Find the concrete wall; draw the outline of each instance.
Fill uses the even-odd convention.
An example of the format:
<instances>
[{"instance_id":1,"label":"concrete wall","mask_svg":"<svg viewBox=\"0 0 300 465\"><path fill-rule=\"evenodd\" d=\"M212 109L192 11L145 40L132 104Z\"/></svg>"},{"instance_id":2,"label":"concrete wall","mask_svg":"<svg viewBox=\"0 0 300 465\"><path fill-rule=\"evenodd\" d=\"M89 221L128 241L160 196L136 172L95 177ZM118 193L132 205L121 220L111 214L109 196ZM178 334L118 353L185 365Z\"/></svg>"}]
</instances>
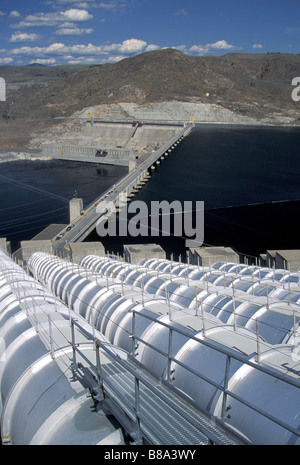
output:
<instances>
[{"instance_id":1,"label":"concrete wall","mask_svg":"<svg viewBox=\"0 0 300 465\"><path fill-rule=\"evenodd\" d=\"M187 253L188 259L190 264L202 266L209 266L219 262L228 262L239 263L239 256L234 251L234 250L228 247L198 247L194 248L190 248Z\"/></svg>"},{"instance_id":2,"label":"concrete wall","mask_svg":"<svg viewBox=\"0 0 300 465\"><path fill-rule=\"evenodd\" d=\"M39 251L51 254L52 252L52 245L50 240L32 240L30 241L22 241L21 244L22 258L25 263L27 263L29 259L32 254Z\"/></svg>"},{"instance_id":3,"label":"concrete wall","mask_svg":"<svg viewBox=\"0 0 300 465\"><path fill-rule=\"evenodd\" d=\"M125 262L131 263L133 264L140 263L141 260L149 258L160 258L165 259L166 255L163 249L159 245L155 244L138 244L134 245L123 245L124 254L124 258Z\"/></svg>"},{"instance_id":4,"label":"concrete wall","mask_svg":"<svg viewBox=\"0 0 300 465\"><path fill-rule=\"evenodd\" d=\"M83 207L83 199L81 198L74 198L70 200L69 205L70 223L71 223L77 218L80 216L80 212L82 211Z\"/></svg>"},{"instance_id":5,"label":"concrete wall","mask_svg":"<svg viewBox=\"0 0 300 465\"><path fill-rule=\"evenodd\" d=\"M57 139L54 134L49 142L43 143L43 155L55 158L107 164L114 164L122 166L128 166L130 161L135 159L140 155L146 152L150 152L157 149L173 137L180 128L180 126L164 125L150 125L140 126L130 123L125 124L96 122L94 123L87 122L78 128L74 122L74 133L72 130L60 131L60 135ZM96 157L96 153L100 150L106 151L108 155L104 156Z\"/></svg>"},{"instance_id":6,"label":"concrete wall","mask_svg":"<svg viewBox=\"0 0 300 465\"><path fill-rule=\"evenodd\" d=\"M66 141L62 141L61 144L43 144L43 155L61 159L96 163L117 165L124 166L128 166L129 160L138 156L138 152L132 150L113 148L107 149L107 156L96 156L97 151L104 148L103 146L99 147L76 145L66 145Z\"/></svg>"},{"instance_id":7,"label":"concrete wall","mask_svg":"<svg viewBox=\"0 0 300 465\"><path fill-rule=\"evenodd\" d=\"M79 243L73 243L69 245L71 252L71 258L74 263L80 263L80 262L85 256L90 255L94 255L105 256L105 249L101 242L83 242Z\"/></svg>"},{"instance_id":8,"label":"concrete wall","mask_svg":"<svg viewBox=\"0 0 300 465\"><path fill-rule=\"evenodd\" d=\"M0 250L7 254L10 254L11 252L11 243L4 238L0 238Z\"/></svg>"},{"instance_id":9,"label":"concrete wall","mask_svg":"<svg viewBox=\"0 0 300 465\"><path fill-rule=\"evenodd\" d=\"M300 250L268 250L266 254L266 259L265 266L272 268L289 270L292 272L298 272L300 269Z\"/></svg>"}]
</instances>

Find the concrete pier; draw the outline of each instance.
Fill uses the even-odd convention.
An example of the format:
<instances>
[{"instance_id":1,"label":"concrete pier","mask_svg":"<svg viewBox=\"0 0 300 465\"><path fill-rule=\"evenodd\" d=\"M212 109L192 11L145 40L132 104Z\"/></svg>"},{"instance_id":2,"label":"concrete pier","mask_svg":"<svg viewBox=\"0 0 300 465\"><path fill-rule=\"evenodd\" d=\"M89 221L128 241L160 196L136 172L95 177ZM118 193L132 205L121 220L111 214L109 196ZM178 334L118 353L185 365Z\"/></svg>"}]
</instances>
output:
<instances>
[{"instance_id":1,"label":"concrete pier","mask_svg":"<svg viewBox=\"0 0 300 465\"><path fill-rule=\"evenodd\" d=\"M192 265L209 266L214 263L223 262L228 262L239 263L239 256L232 248L228 247L196 247L194 248L189 248L187 255L188 262Z\"/></svg>"},{"instance_id":2,"label":"concrete pier","mask_svg":"<svg viewBox=\"0 0 300 465\"><path fill-rule=\"evenodd\" d=\"M70 219L70 223L72 223L79 217L80 217L81 212L83 209L83 199L81 198L73 198L69 203Z\"/></svg>"},{"instance_id":3,"label":"concrete pier","mask_svg":"<svg viewBox=\"0 0 300 465\"><path fill-rule=\"evenodd\" d=\"M133 264L140 263L144 259L154 258L161 259L166 259L166 255L162 247L156 244L133 244L129 245L123 245L124 253L124 261Z\"/></svg>"}]
</instances>

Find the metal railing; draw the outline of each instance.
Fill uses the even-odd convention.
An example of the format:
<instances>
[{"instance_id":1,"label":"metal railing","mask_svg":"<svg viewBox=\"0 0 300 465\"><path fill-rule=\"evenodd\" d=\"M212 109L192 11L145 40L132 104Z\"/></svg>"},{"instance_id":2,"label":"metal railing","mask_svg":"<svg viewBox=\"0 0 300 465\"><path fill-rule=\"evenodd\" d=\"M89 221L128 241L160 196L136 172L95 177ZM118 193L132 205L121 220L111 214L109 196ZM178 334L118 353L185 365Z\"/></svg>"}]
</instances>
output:
<instances>
[{"instance_id":1,"label":"metal railing","mask_svg":"<svg viewBox=\"0 0 300 465\"><path fill-rule=\"evenodd\" d=\"M160 320L153 316L147 315L137 310L131 309L132 317L132 325L130 337L132 338L132 357L135 357L135 350L137 342L142 343L166 358L166 383L176 389L171 379L171 363L174 363L213 386L216 389L220 391L223 397L221 400L221 420L226 424L227 399L230 397L251 409L290 432L299 437L300 433L295 428L248 401L240 397L228 388L230 379L230 369L233 360L237 361L274 378L299 389L300 385L300 380L269 366L260 364L260 340L258 331L256 340L257 346L257 357L256 362L250 360L244 355L236 350L229 348L206 337L205 322L202 314L204 325L201 339L191 331L184 328L172 327L171 324ZM175 332L198 344L201 344L222 354L227 358L224 364L224 379L223 384L219 384L208 378L201 373L197 372L172 355L173 351L173 338ZM168 329L168 334L165 339L168 340L168 347L166 351L159 349L137 335L135 326L137 314L139 318L143 317L150 321ZM103 380L103 375L95 367L98 378ZM76 343L74 339L72 342L73 350L76 350ZM126 365L125 369L131 374L130 365ZM171 321L171 309L169 308L169 317ZM119 363L119 358L114 359ZM140 421L138 416L136 422ZM109 379L106 380L109 386ZM139 377L139 382L143 382ZM231 425L226 425L229 429ZM108 348L105 346L104 351ZM279 351L279 348L274 349ZM94 366L97 367L97 362Z\"/></svg>"},{"instance_id":2,"label":"metal railing","mask_svg":"<svg viewBox=\"0 0 300 465\"><path fill-rule=\"evenodd\" d=\"M190 444L191 438L196 438L198 444L239 444L243 443L240 438L216 423L206 414L195 407L188 411L186 399L180 398L163 384L161 389L158 379L149 374L145 368L132 359L124 360L119 355L114 353L112 346L97 339L94 340L95 348L95 364L89 360L76 344L74 326L78 326L82 332L80 324L72 317L71 326L74 367L83 368L81 363L77 364L76 353L80 355L88 365L94 377L96 385L94 389L97 398L103 399L107 396L128 416L135 426L135 432L129 432L134 439L136 444L142 444L143 439L153 444L170 444L166 430L162 427L155 425L155 422L151 422L145 413L145 396L150 399L149 392L151 396L151 400L155 405L160 401L160 410L163 404L164 414L162 418L173 431L172 436L175 443L183 445L182 430L186 433L186 444ZM127 381L125 395L120 387L120 381L113 382L113 377L106 368L107 363L101 364L101 358L103 352L114 367L113 374L124 373ZM159 415L158 408L154 415ZM174 423L180 425L174 428ZM178 433L176 428L181 429Z\"/></svg>"},{"instance_id":3,"label":"metal railing","mask_svg":"<svg viewBox=\"0 0 300 465\"><path fill-rule=\"evenodd\" d=\"M205 329L203 332L203 339L191 334L191 332L177 327L172 327L168 324L150 315L143 314L139 311L132 309L129 311L133 314L132 321L132 356L135 357L136 341L140 342L166 358L166 382L170 384L176 389L171 380L171 363L173 362L204 381L208 383L223 393L221 422L226 423L225 415L227 406L227 401L228 395L268 419L299 437L300 437L300 432L290 425L289 425L265 411L237 395L232 391L228 389L230 377L230 365L232 360L238 361L252 368L299 389L300 387L300 380L295 379L265 365L263 366L259 364L259 342L257 346L257 363L250 360L237 351L224 346L212 340L205 337ZM174 332L216 351L223 354L226 358L224 377L224 384L219 384L208 378L172 356L172 344ZM139 314L139 318L143 317L151 321L168 329L169 330L168 341L168 348L167 352L159 349L135 334L135 314Z\"/></svg>"}]
</instances>

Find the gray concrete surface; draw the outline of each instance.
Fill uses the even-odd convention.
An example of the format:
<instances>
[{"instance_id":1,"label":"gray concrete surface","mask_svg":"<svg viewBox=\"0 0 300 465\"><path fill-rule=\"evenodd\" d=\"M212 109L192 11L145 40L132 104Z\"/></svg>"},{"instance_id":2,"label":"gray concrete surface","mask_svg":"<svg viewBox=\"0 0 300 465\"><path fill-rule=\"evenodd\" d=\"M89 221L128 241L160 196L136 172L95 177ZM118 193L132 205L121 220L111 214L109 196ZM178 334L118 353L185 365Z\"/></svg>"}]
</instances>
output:
<instances>
[{"instance_id":1,"label":"gray concrete surface","mask_svg":"<svg viewBox=\"0 0 300 465\"><path fill-rule=\"evenodd\" d=\"M79 264L82 259L86 256L88 255L92 255L105 256L105 249L101 242L83 242L79 243L73 243L68 246L70 248L71 254L71 259L74 263L78 263Z\"/></svg>"},{"instance_id":2,"label":"gray concrete surface","mask_svg":"<svg viewBox=\"0 0 300 465\"><path fill-rule=\"evenodd\" d=\"M22 241L21 244L22 258L23 262L27 263L30 257L34 252L38 252L39 251L51 254L52 252L52 245L51 240L47 239L45 240L38 240Z\"/></svg>"},{"instance_id":3,"label":"gray concrete surface","mask_svg":"<svg viewBox=\"0 0 300 465\"><path fill-rule=\"evenodd\" d=\"M123 253L125 262L136 264L140 263L142 259L159 258L165 259L166 255L162 247L156 244L134 244L129 245L123 245Z\"/></svg>"},{"instance_id":4,"label":"gray concrete surface","mask_svg":"<svg viewBox=\"0 0 300 465\"><path fill-rule=\"evenodd\" d=\"M235 253L233 249L229 247L197 247L195 248L189 248L187 254L190 265L191 264L202 266L209 266L214 264L218 262L228 262L239 263L239 256Z\"/></svg>"},{"instance_id":5,"label":"gray concrete surface","mask_svg":"<svg viewBox=\"0 0 300 465\"><path fill-rule=\"evenodd\" d=\"M292 272L298 272L300 269L300 249L286 249L284 250L267 250L265 257L265 261L264 265L267 267L279 269L284 269L288 270Z\"/></svg>"},{"instance_id":6,"label":"gray concrete surface","mask_svg":"<svg viewBox=\"0 0 300 465\"><path fill-rule=\"evenodd\" d=\"M10 254L11 252L11 243L5 238L0 238L0 250L7 254Z\"/></svg>"},{"instance_id":7,"label":"gray concrete surface","mask_svg":"<svg viewBox=\"0 0 300 465\"><path fill-rule=\"evenodd\" d=\"M43 155L61 159L126 166L129 166L130 161L136 160L145 153L156 150L168 140L173 137L179 128L177 125L165 124L149 124L141 126L133 122L123 123L119 122L111 123L100 121L92 123L89 121L83 121L79 122L75 120L73 126L70 124L65 131L60 131L58 136L54 134L50 140L45 139L43 146Z\"/></svg>"}]
</instances>

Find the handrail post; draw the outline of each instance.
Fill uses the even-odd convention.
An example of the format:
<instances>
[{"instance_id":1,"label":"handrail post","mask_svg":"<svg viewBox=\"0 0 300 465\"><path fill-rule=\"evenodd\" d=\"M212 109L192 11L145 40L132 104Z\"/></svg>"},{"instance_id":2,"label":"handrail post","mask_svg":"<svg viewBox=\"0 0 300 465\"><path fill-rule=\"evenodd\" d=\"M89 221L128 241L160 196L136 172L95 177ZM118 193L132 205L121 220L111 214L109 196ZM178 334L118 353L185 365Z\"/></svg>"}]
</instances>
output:
<instances>
[{"instance_id":1,"label":"handrail post","mask_svg":"<svg viewBox=\"0 0 300 465\"><path fill-rule=\"evenodd\" d=\"M72 364L75 368L76 364L76 350L75 346L76 344L75 339L75 335L74 320L72 317L70 320L71 331L72 345L73 359Z\"/></svg>"},{"instance_id":2,"label":"handrail post","mask_svg":"<svg viewBox=\"0 0 300 465\"><path fill-rule=\"evenodd\" d=\"M102 374L102 367L100 357L100 347L99 342L101 342L97 339L94 340L96 351L96 363L97 377L98 391L99 389L98 396L99 396L98 399L102 398L103 399L104 397L103 382L101 374Z\"/></svg>"},{"instance_id":3,"label":"handrail post","mask_svg":"<svg viewBox=\"0 0 300 465\"><path fill-rule=\"evenodd\" d=\"M134 358L135 352L135 310L132 310L132 337L131 335L132 339L132 355Z\"/></svg>"},{"instance_id":4,"label":"handrail post","mask_svg":"<svg viewBox=\"0 0 300 465\"><path fill-rule=\"evenodd\" d=\"M227 392L229 379L230 367L231 358L228 354L226 357L225 373L224 382L223 398L222 403L222 412L221 416L223 423L225 420L225 414L229 409L229 407L226 407L227 401Z\"/></svg>"},{"instance_id":5,"label":"handrail post","mask_svg":"<svg viewBox=\"0 0 300 465\"><path fill-rule=\"evenodd\" d=\"M168 349L168 353L167 372L167 381L170 382L171 380L171 365L172 349L173 331L173 330L170 326L169 328L169 332Z\"/></svg>"},{"instance_id":6,"label":"handrail post","mask_svg":"<svg viewBox=\"0 0 300 465\"><path fill-rule=\"evenodd\" d=\"M53 336L52 329L52 323L51 316L50 314L46 315L48 316L49 332L50 346L51 352L51 356L54 361L55 356L54 358Z\"/></svg>"},{"instance_id":7,"label":"handrail post","mask_svg":"<svg viewBox=\"0 0 300 465\"><path fill-rule=\"evenodd\" d=\"M206 331L205 322L204 313L203 306L203 302L201 299L201 309L202 321L202 325L203 327L202 328L203 336L205 339L206 335Z\"/></svg>"},{"instance_id":8,"label":"handrail post","mask_svg":"<svg viewBox=\"0 0 300 465\"><path fill-rule=\"evenodd\" d=\"M34 302L34 298L32 299L33 305L33 318L35 323L35 327L36 333L39 333L39 322L37 317L35 301Z\"/></svg>"},{"instance_id":9,"label":"handrail post","mask_svg":"<svg viewBox=\"0 0 300 465\"><path fill-rule=\"evenodd\" d=\"M257 348L257 363L260 363L260 346L259 329L259 325L258 318L256 318L256 332Z\"/></svg>"},{"instance_id":10,"label":"handrail post","mask_svg":"<svg viewBox=\"0 0 300 465\"><path fill-rule=\"evenodd\" d=\"M196 309L196 316L198 316L198 302L197 293L197 289L195 285L195 295Z\"/></svg>"},{"instance_id":11,"label":"handrail post","mask_svg":"<svg viewBox=\"0 0 300 465\"><path fill-rule=\"evenodd\" d=\"M142 442L140 427L140 391L139 380L136 376L135 378L135 405L136 425L136 444L141 446Z\"/></svg>"}]
</instances>

